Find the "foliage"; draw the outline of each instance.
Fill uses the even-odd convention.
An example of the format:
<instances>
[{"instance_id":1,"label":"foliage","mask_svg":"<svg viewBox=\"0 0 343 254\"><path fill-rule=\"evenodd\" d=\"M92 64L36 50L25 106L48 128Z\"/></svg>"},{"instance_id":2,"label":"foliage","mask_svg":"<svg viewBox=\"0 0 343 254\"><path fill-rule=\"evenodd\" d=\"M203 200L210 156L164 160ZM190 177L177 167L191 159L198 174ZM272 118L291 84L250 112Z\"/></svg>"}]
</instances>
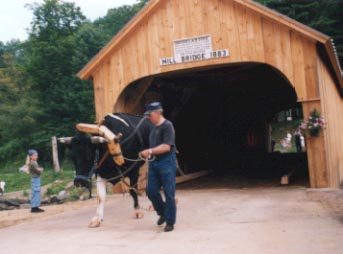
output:
<instances>
[{"instance_id":1,"label":"foliage","mask_svg":"<svg viewBox=\"0 0 343 254\"><path fill-rule=\"evenodd\" d=\"M30 36L25 50L26 62L24 66L25 74L30 82L31 88L27 95L37 100L37 108L41 109L41 114L34 119L40 123L40 128L33 133L30 145L40 150L41 157L45 160L50 159L50 140L51 136L72 135L74 131L75 122L80 121L91 121L94 114L92 87L89 82L85 82L80 80L75 77L75 70L81 66L75 66L75 51L78 47L75 39L75 35L86 19L81 12L79 7L75 7L75 3L66 3L55 0L45 0L43 4L34 4L29 6L32 10L34 14Z\"/></svg>"},{"instance_id":2,"label":"foliage","mask_svg":"<svg viewBox=\"0 0 343 254\"><path fill-rule=\"evenodd\" d=\"M104 36L104 41L106 42L110 40L115 34L119 32L130 19L149 1L147 0L141 0L136 4L131 6L127 5L117 8L109 9L106 16L102 18L100 18L94 22L94 25L98 31L102 31L101 32Z\"/></svg>"},{"instance_id":3,"label":"foliage","mask_svg":"<svg viewBox=\"0 0 343 254\"><path fill-rule=\"evenodd\" d=\"M323 127L325 123L324 119L320 114L316 108L310 113L310 114L307 121L302 122L302 123L299 128L304 132L307 130L310 134L312 136L317 136Z\"/></svg>"},{"instance_id":4,"label":"foliage","mask_svg":"<svg viewBox=\"0 0 343 254\"><path fill-rule=\"evenodd\" d=\"M22 96L30 90L30 87L26 81L22 66L23 58L22 54L23 46L19 41L12 41L3 47L2 60L2 68L0 68L0 143L2 144L0 147L0 161L5 162L7 158L15 159L25 154L25 148L31 141L31 135L36 131L35 118L40 114L40 110L37 107L37 102L35 98L27 96Z\"/></svg>"},{"instance_id":5,"label":"foliage","mask_svg":"<svg viewBox=\"0 0 343 254\"><path fill-rule=\"evenodd\" d=\"M51 147L50 142L51 136L73 136L76 122L93 122L95 118L92 82L79 80L75 75L107 42L139 10L144 6L147 0L142 0L131 6L109 9L110 17L101 19L93 23L86 19L79 8L73 3L69 3L58 0L44 0L43 3L36 3L26 6L33 12L33 19L29 31L30 35L28 40L24 42L15 39L6 43L0 42L0 173L8 172L8 167L17 169L22 165L27 149L34 148L39 151L42 164L46 162L51 165L50 159ZM7 176L19 179L26 176L9 171Z\"/></svg>"},{"instance_id":6,"label":"foliage","mask_svg":"<svg viewBox=\"0 0 343 254\"><path fill-rule=\"evenodd\" d=\"M89 23L85 18L78 7L73 4L55 0L45 0L43 4L35 4L30 6L34 14L28 45L25 52L27 61L25 67L26 74L31 84L30 96L37 99L39 107L43 111L35 120L40 123L40 128L32 136L31 146L40 149L41 157L45 160L50 159L50 146L49 142L51 136L69 136L74 134L76 122L94 122L95 113L93 101L93 88L90 82L79 80L75 75L105 44L109 36L107 32L110 26L115 26L111 20L108 26L104 26L107 30L98 29L98 25ZM108 11L118 14L113 17L126 23L137 10L132 7L121 7L117 9L128 9L132 11L119 15L116 8Z\"/></svg>"},{"instance_id":7,"label":"foliage","mask_svg":"<svg viewBox=\"0 0 343 254\"><path fill-rule=\"evenodd\" d=\"M72 201L79 200L81 196L85 195L88 196L88 190L85 188L76 187L73 185L69 186L70 180L70 179L63 180L59 179L52 183L50 187L47 188L47 192L45 194L48 196L52 196L57 195L62 191L64 190L68 192L68 194L66 200L68 201Z\"/></svg>"},{"instance_id":8,"label":"foliage","mask_svg":"<svg viewBox=\"0 0 343 254\"><path fill-rule=\"evenodd\" d=\"M291 146L289 149L285 149L281 144L283 139L286 137L287 133L288 132L292 134L293 134L296 129L297 125L295 124L299 122L298 120L292 120L292 121L272 122L272 139L274 139L276 143L275 142L275 147L274 151L286 152L289 153L296 152L296 148L294 140L294 138L291 139Z\"/></svg>"},{"instance_id":9,"label":"foliage","mask_svg":"<svg viewBox=\"0 0 343 254\"><path fill-rule=\"evenodd\" d=\"M72 201L79 200L81 196L88 195L88 190L87 190L84 188L78 188L74 186L73 186L69 188L68 189L68 194L67 201ZM87 193L84 192L86 191Z\"/></svg>"},{"instance_id":10,"label":"foliage","mask_svg":"<svg viewBox=\"0 0 343 254\"><path fill-rule=\"evenodd\" d=\"M50 196L53 195L58 195L59 193L60 192L65 189L66 182L59 180L57 180L53 182L47 189L46 195Z\"/></svg>"}]
</instances>

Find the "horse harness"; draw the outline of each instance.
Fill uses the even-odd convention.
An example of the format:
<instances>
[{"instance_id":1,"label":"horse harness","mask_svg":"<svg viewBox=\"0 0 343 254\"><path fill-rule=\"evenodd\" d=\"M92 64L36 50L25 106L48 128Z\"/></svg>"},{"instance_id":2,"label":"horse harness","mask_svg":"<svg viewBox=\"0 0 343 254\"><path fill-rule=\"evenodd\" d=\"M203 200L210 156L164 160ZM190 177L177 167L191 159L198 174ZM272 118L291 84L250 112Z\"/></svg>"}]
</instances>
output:
<instances>
[{"instance_id":1,"label":"horse harness","mask_svg":"<svg viewBox=\"0 0 343 254\"><path fill-rule=\"evenodd\" d=\"M113 181L119 178L126 186L138 193L138 191L134 186L130 186L125 180L125 175L131 171L139 161L145 160L147 160L139 156L137 159L133 159L127 158L123 156L124 160L134 162L130 167L123 172L122 171L120 167L121 166L116 166L116 168L118 172L118 176L113 177L105 180L108 182ZM76 175L75 178L86 180L87 182L91 182L92 175L93 175L99 167L103 164L106 159L110 154L108 150L107 149L99 162L99 149L97 149L95 158L94 163L90 172L88 176ZM143 118L142 118L137 125L134 130L121 144L122 145L126 143L138 132L138 137L140 142L141 148L143 145L143 139L141 133L139 132L139 128L145 119ZM129 128L129 124L123 119L118 116L111 114L109 116L114 118L120 121L126 125ZM112 155L111 153L111 156L118 156L123 154L116 154ZM135 125L128 119L127 119L132 126ZM137 185L138 183L134 184Z\"/></svg>"}]
</instances>

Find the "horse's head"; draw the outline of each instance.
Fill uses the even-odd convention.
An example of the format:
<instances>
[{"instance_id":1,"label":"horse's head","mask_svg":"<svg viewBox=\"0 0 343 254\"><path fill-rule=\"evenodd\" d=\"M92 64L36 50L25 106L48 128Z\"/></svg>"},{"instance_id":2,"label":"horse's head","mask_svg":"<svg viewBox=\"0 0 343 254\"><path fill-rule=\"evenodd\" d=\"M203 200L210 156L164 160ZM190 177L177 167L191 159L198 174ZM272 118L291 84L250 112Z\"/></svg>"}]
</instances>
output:
<instances>
[{"instance_id":1,"label":"horse's head","mask_svg":"<svg viewBox=\"0 0 343 254\"><path fill-rule=\"evenodd\" d=\"M74 185L77 187L83 187L90 188L90 178L93 172L95 159L97 147L99 143L105 143L104 138L96 136L90 136L82 133L78 133L73 137L68 137L58 138L59 143L67 145L71 150L71 154L72 160L74 164L75 170Z\"/></svg>"},{"instance_id":2,"label":"horse's head","mask_svg":"<svg viewBox=\"0 0 343 254\"><path fill-rule=\"evenodd\" d=\"M116 135L109 129L106 126L102 125L88 124L80 123L76 125L77 130L81 131L82 132L100 135L102 137L106 140L109 152L113 159L115 163L119 166L120 166L125 163L122 153L120 143L120 139L122 136L121 132Z\"/></svg>"}]
</instances>

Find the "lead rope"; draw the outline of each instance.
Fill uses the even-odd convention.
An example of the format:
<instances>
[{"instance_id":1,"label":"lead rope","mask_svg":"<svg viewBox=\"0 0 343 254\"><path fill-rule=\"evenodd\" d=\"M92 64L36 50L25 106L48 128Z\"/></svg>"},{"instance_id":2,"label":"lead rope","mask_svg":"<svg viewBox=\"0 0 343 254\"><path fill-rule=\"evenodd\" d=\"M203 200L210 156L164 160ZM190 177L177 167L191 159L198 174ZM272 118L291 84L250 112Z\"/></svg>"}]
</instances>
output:
<instances>
[{"instance_id":1,"label":"lead rope","mask_svg":"<svg viewBox=\"0 0 343 254\"><path fill-rule=\"evenodd\" d=\"M131 171L137 163L137 162L142 161L148 162L153 161L156 159L156 155L151 155L147 158L142 157L140 153L139 153L137 159L133 159L129 158L123 156L124 160L132 162L135 162L123 173L120 168L121 167L116 167L119 173L119 175L108 179L105 179L106 183L114 180L119 179L128 187L129 187L129 190L133 190L138 194L139 194L137 189L134 186L138 185L139 181L133 186L130 186L125 180L125 175ZM139 127L141 126L145 119L146 118L142 118L137 125L134 130L125 140L121 142L121 145L125 144L128 140L129 140L138 132L139 139L141 143L143 143L141 135L139 131ZM108 149L97 166L97 169L101 165L109 154ZM128 118L127 120L131 123L129 124L133 125L131 121Z\"/></svg>"},{"instance_id":2,"label":"lead rope","mask_svg":"<svg viewBox=\"0 0 343 254\"><path fill-rule=\"evenodd\" d=\"M144 122L145 118L142 118L137 125L134 130L125 140L121 142L121 145L125 144L125 143L135 135L139 128L142 123ZM139 133L139 137L141 144L142 142L142 138L140 134L140 132L138 132ZM131 123L129 124L133 125L131 121L128 118L127 120Z\"/></svg>"},{"instance_id":3,"label":"lead rope","mask_svg":"<svg viewBox=\"0 0 343 254\"><path fill-rule=\"evenodd\" d=\"M106 180L109 181L119 179L130 189L128 190L134 190L138 195L139 193L135 186L138 186L139 180L134 186L130 186L125 180L125 175L131 171L133 169L137 162L142 161L148 162L152 161L156 159L156 156L152 155L151 155L147 158L142 157L140 153L139 153L137 159L133 159L129 158L123 156L124 160L132 162L135 162L123 173L120 168L117 168L119 175L115 177ZM138 131L138 135L141 145L143 141L140 131L139 133L139 128L146 119L142 118L136 126L134 130L125 140L121 142L121 145L125 144L128 140L130 140ZM133 127L133 123L129 120L131 119L125 119L130 123ZM124 118L121 114L120 115Z\"/></svg>"},{"instance_id":4,"label":"lead rope","mask_svg":"<svg viewBox=\"0 0 343 254\"><path fill-rule=\"evenodd\" d=\"M125 160L128 160L134 162L128 169L123 172L118 167L117 169L119 173L119 175L111 178L105 179L106 182L109 182L114 180L119 179L131 190L132 188L138 195L138 190L133 186L131 187L125 180L125 175L131 171L137 163L138 162L143 160L144 161L152 161L156 159L156 156L152 155L149 156L149 158L143 158L140 154L138 159L129 159L124 157ZM138 181L135 185L135 186L138 185L139 182ZM102 161L104 160L103 158Z\"/></svg>"},{"instance_id":5,"label":"lead rope","mask_svg":"<svg viewBox=\"0 0 343 254\"><path fill-rule=\"evenodd\" d=\"M137 159L133 159L127 158L123 156L124 159L128 161L135 162L143 161L148 162L154 161L156 158L156 156L155 155L151 155L147 158L142 157L142 156L139 152L138 157Z\"/></svg>"}]
</instances>

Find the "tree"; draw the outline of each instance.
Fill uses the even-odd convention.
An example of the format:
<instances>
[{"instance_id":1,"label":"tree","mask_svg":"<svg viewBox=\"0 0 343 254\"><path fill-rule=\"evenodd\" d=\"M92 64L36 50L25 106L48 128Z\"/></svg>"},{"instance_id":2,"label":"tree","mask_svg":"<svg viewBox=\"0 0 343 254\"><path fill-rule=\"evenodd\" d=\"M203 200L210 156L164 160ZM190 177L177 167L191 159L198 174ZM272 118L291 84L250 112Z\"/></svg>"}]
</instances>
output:
<instances>
[{"instance_id":1,"label":"tree","mask_svg":"<svg viewBox=\"0 0 343 254\"><path fill-rule=\"evenodd\" d=\"M105 17L93 23L87 20L81 12L80 8L73 3L67 3L60 0L45 0L40 4L26 5L33 11L33 18L29 32L29 39L25 42L14 40L6 44L0 42L0 161L14 160L19 156L22 160L22 155L28 148L33 147L40 151L40 156L42 160L50 159L50 136L73 135L76 122L94 122L95 115L93 97L93 88L90 81L83 81L76 77L76 73L102 48L112 36L116 33L146 4L147 0L140 0L136 5L111 9Z\"/></svg>"},{"instance_id":2,"label":"tree","mask_svg":"<svg viewBox=\"0 0 343 254\"><path fill-rule=\"evenodd\" d=\"M11 158L12 160L18 157L22 157L25 152L25 148L30 144L32 135L36 130L36 126L35 119L40 112L36 107L36 101L32 98L26 95L30 88L24 76L21 66L22 60L23 62L22 50L24 44L16 40L14 40L6 44L2 44L2 48L0 57L0 61L2 64L0 70L0 143L2 144L0 147L0 162L7 162L6 158Z\"/></svg>"},{"instance_id":3,"label":"tree","mask_svg":"<svg viewBox=\"0 0 343 254\"><path fill-rule=\"evenodd\" d=\"M86 21L85 17L81 12L79 7L75 7L75 3L66 3L62 1L54 0L45 0L43 4L34 4L29 6L33 12L34 16L27 45L25 49L26 58L25 73L31 85L30 96L37 99L41 113L36 121L40 123L41 128L35 133L32 145L42 150L41 155L48 157L50 153L49 142L51 136L66 135L73 134L75 123L80 120L89 121L94 115L93 103L84 103L88 101L93 102L93 97L91 87L75 77L75 53L78 46L74 36Z\"/></svg>"}]
</instances>

